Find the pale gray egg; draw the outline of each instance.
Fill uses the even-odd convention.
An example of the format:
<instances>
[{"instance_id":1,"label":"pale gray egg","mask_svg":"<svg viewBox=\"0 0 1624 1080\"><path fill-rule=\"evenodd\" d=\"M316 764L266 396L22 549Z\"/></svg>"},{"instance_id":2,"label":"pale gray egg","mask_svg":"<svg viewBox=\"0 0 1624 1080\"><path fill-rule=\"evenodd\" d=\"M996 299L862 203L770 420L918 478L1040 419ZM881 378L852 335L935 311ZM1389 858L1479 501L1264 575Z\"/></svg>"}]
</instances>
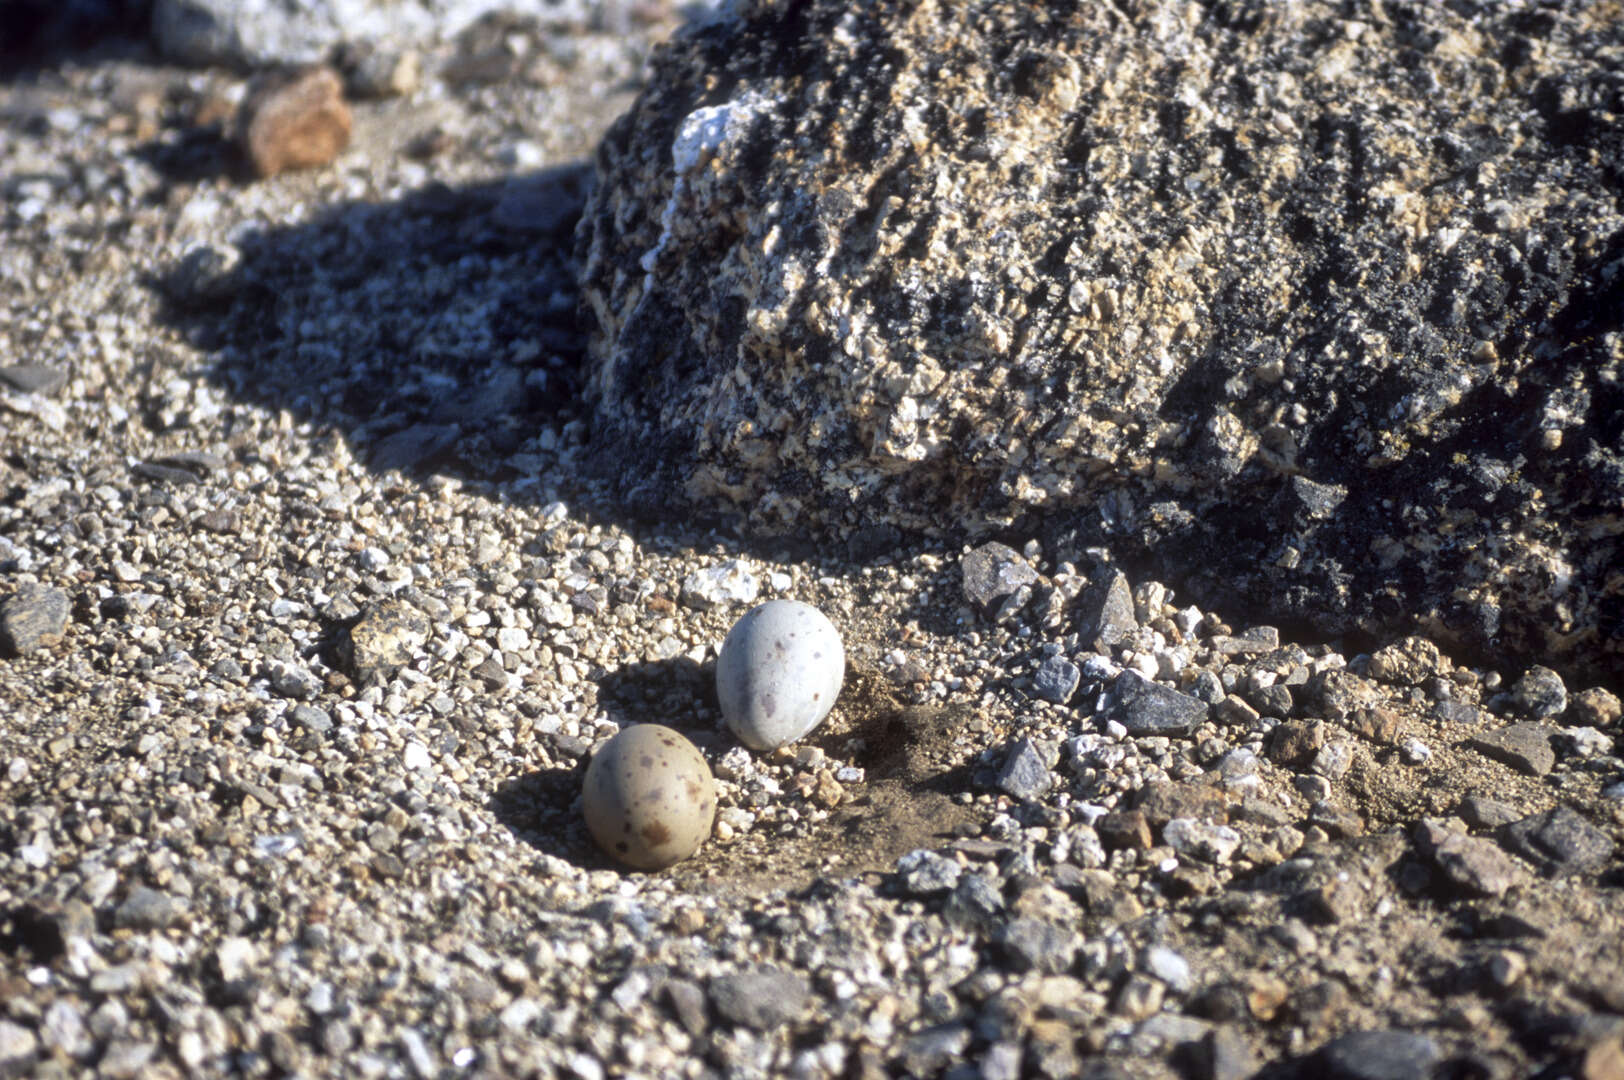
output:
<instances>
[{"instance_id":1,"label":"pale gray egg","mask_svg":"<svg viewBox=\"0 0 1624 1080\"><path fill-rule=\"evenodd\" d=\"M710 834L716 809L715 783L709 767L696 746L677 731L659 724L641 724L623 729L596 752L586 772L582 796L584 816L590 832L602 849L614 859L637 870L663 869L693 854Z\"/></svg>"},{"instance_id":2,"label":"pale gray egg","mask_svg":"<svg viewBox=\"0 0 1624 1080\"><path fill-rule=\"evenodd\" d=\"M770 750L798 740L814 729L829 713L840 691L844 674L844 649L838 632L829 620L814 607L797 601L773 600L753 608L736 622L721 647L716 672L718 697L725 721L742 743L756 750Z\"/></svg>"}]
</instances>

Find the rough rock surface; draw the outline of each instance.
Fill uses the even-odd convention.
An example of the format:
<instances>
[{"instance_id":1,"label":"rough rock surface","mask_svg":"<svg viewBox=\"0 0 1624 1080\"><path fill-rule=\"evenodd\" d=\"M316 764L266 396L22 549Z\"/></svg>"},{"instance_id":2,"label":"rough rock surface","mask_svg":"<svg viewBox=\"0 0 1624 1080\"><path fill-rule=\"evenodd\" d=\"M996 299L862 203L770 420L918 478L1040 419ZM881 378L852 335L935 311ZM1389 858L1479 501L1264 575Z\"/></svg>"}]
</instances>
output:
<instances>
[{"instance_id":1,"label":"rough rock surface","mask_svg":"<svg viewBox=\"0 0 1624 1080\"><path fill-rule=\"evenodd\" d=\"M658 58L649 87L600 148L600 180L578 235L599 433L625 493L653 507L685 499L741 510L758 529L844 531L859 521L951 535L1010 526L1113 545L1152 564L1203 602L1245 602L1337 632L1419 626L1453 649L1501 649L1596 674L1624 651L1619 539L1624 501L1624 337L1617 332L1624 268L1624 24L1615 5L1372 3L1226 4L820 3L739 5L741 16L686 34Z\"/></svg>"}]
</instances>

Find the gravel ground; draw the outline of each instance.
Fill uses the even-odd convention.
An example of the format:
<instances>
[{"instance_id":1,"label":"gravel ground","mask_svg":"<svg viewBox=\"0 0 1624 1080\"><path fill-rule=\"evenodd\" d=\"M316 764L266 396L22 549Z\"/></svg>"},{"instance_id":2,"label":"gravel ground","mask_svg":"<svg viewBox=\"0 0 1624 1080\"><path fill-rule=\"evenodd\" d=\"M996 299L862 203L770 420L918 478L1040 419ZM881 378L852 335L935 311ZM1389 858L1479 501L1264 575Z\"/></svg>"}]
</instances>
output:
<instances>
[{"instance_id":1,"label":"gravel ground","mask_svg":"<svg viewBox=\"0 0 1624 1080\"><path fill-rule=\"evenodd\" d=\"M586 478L594 446L577 391L584 340L568 256L594 141L637 91L648 51L674 20L655 8L616 34L488 23L427 56L412 94L355 104L355 140L333 167L249 183L223 126L244 88L238 76L161 67L138 51L80 55L0 85L0 1052L0 1075L79 1076L1197 1076L1419 1076L1624 1075L1623 773L1618 698L1547 672L1459 667L1421 638L1363 655L1193 608L1156 581L1128 579L1104 549L1045 550L1028 536L968 549L948 542L878 551L862 531L834 550L747 542L686 512L630 514ZM721 812L700 855L661 874L623 873L595 852L579 816L579 779L593 748L629 722L673 725L697 742L718 777ZM726 735L710 684L718 644L749 603L780 595L816 604L844 634L850 670L836 713L803 744L756 756Z\"/></svg>"}]
</instances>

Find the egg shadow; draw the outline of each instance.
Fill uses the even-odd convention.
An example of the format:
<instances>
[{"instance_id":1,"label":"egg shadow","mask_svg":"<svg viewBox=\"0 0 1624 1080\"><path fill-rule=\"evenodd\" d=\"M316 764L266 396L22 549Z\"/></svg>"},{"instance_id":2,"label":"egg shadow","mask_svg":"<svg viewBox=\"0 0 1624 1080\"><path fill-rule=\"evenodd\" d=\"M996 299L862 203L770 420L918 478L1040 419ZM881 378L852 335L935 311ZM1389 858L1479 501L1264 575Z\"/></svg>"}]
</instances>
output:
<instances>
[{"instance_id":1,"label":"egg shadow","mask_svg":"<svg viewBox=\"0 0 1624 1080\"><path fill-rule=\"evenodd\" d=\"M564 860L583 869L601 869L610 865L591 840L581 816L578 803L586 762L585 758L573 766L540 769L503 781L486 804L493 816L519 839L538 851Z\"/></svg>"},{"instance_id":2,"label":"egg shadow","mask_svg":"<svg viewBox=\"0 0 1624 1080\"><path fill-rule=\"evenodd\" d=\"M612 720L624 727L639 723L659 723L681 732L703 751L720 755L734 743L719 727L720 712L714 688L714 662L699 663L684 655L668 659L630 663L605 673L596 680L599 689L598 704Z\"/></svg>"}]
</instances>

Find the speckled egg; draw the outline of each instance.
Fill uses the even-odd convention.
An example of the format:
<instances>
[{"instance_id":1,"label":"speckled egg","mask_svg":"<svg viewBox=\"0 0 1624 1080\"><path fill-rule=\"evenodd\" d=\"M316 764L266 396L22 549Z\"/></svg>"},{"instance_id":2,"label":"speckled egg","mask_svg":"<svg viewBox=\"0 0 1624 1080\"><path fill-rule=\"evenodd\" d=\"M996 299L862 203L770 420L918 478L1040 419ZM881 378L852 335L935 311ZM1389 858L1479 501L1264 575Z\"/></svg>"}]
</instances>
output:
<instances>
[{"instance_id":1,"label":"speckled egg","mask_svg":"<svg viewBox=\"0 0 1624 1080\"><path fill-rule=\"evenodd\" d=\"M713 775L699 750L679 732L659 724L641 724L623 729L598 750L587 769L583 787L583 810L588 829L602 849L617 861L637 870L659 870L692 855L710 834L717 804Z\"/></svg>"},{"instance_id":2,"label":"speckled egg","mask_svg":"<svg viewBox=\"0 0 1624 1080\"><path fill-rule=\"evenodd\" d=\"M832 623L816 608L796 601L774 600L752 609L734 624L720 651L716 668L718 700L728 726L746 747L768 751L798 740L814 729L831 711L844 677L844 652L841 638Z\"/></svg>"}]
</instances>

